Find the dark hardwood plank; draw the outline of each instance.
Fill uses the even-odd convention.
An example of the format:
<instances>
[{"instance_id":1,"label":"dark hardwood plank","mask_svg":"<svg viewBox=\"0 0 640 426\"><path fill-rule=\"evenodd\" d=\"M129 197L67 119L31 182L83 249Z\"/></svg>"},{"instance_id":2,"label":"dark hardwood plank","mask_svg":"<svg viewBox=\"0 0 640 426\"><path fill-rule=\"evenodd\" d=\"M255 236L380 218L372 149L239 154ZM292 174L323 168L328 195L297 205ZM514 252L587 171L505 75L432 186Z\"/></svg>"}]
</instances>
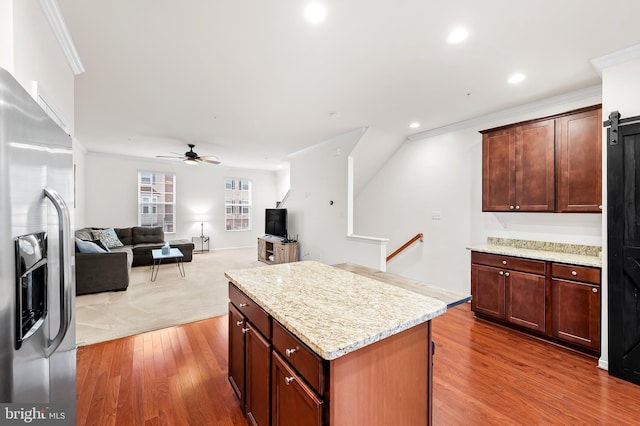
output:
<instances>
[{"instance_id":1,"label":"dark hardwood plank","mask_svg":"<svg viewBox=\"0 0 640 426\"><path fill-rule=\"evenodd\" d=\"M433 321L433 338L437 348L434 359L433 425L571 424L601 424L632 425L640 418L640 387L609 376L607 372L597 368L597 358L574 352L502 327L474 318L467 303L451 310ZM228 320L226 316L214 318L131 337L79 348L77 360L78 425L204 425L243 426L247 424L227 379Z\"/></svg>"}]
</instances>

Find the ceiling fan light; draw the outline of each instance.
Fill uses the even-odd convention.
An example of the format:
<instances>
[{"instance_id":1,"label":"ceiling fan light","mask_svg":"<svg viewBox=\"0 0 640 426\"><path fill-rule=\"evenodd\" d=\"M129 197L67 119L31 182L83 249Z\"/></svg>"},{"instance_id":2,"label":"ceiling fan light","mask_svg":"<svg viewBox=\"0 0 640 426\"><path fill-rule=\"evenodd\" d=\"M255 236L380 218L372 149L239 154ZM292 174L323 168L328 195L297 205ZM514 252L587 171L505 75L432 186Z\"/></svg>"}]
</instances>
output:
<instances>
[{"instance_id":1,"label":"ceiling fan light","mask_svg":"<svg viewBox=\"0 0 640 426\"><path fill-rule=\"evenodd\" d=\"M184 161L184 163L191 165L196 165L198 163L195 159L189 158L185 158Z\"/></svg>"}]
</instances>

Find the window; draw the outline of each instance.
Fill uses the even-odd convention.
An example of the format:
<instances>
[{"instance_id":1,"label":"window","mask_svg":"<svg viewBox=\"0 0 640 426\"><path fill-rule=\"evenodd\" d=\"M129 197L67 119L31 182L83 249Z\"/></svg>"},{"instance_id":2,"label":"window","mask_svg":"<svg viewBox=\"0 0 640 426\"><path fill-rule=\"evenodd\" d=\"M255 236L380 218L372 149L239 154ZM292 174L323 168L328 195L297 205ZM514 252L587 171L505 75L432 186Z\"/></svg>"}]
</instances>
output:
<instances>
[{"instance_id":1,"label":"window","mask_svg":"<svg viewBox=\"0 0 640 426\"><path fill-rule=\"evenodd\" d=\"M225 229L228 231L244 231L251 230L251 181L239 179L225 179Z\"/></svg>"},{"instance_id":2,"label":"window","mask_svg":"<svg viewBox=\"0 0 640 426\"><path fill-rule=\"evenodd\" d=\"M175 232L175 175L171 173L140 171L138 174L138 198L139 202L138 215L138 226L157 227L161 226L166 233L171 233Z\"/></svg>"}]
</instances>

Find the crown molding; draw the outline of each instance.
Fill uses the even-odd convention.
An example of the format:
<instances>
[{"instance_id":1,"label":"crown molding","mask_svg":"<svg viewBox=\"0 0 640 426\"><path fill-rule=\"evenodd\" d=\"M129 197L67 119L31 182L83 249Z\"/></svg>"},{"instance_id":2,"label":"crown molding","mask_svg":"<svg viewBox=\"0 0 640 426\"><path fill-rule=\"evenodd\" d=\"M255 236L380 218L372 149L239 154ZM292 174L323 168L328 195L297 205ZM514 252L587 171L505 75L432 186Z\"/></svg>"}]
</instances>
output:
<instances>
[{"instance_id":1,"label":"crown molding","mask_svg":"<svg viewBox=\"0 0 640 426\"><path fill-rule=\"evenodd\" d=\"M538 101L484 115L467 120L458 122L409 135L407 139L411 141L419 140L475 126L480 126L487 122L494 122L514 116L534 112L542 108L549 107L602 95L602 85L596 85L539 101Z\"/></svg>"},{"instance_id":2,"label":"crown molding","mask_svg":"<svg viewBox=\"0 0 640 426\"><path fill-rule=\"evenodd\" d=\"M640 44L638 44L592 59L590 61L592 65L601 76L604 69L621 63L640 58Z\"/></svg>"},{"instance_id":3,"label":"crown molding","mask_svg":"<svg viewBox=\"0 0 640 426\"><path fill-rule=\"evenodd\" d=\"M85 70L78 54L59 7L57 0L40 0L40 4L45 16L48 21L65 56L70 67L75 75L78 75L84 72Z\"/></svg>"}]
</instances>

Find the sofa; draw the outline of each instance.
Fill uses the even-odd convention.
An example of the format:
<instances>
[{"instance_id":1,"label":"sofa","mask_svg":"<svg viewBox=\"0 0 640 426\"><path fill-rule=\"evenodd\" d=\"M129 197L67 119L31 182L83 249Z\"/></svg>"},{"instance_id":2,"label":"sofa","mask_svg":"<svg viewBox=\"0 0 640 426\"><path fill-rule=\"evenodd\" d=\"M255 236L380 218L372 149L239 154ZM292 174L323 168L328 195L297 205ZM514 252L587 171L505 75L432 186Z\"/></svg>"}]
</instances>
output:
<instances>
[{"instance_id":1,"label":"sofa","mask_svg":"<svg viewBox=\"0 0 640 426\"><path fill-rule=\"evenodd\" d=\"M153 261L151 251L162 248L165 242L164 232L161 227L141 227L137 226L126 228L83 228L75 231L76 243L76 295L80 295L110 291L122 291L127 289L129 284L129 274L132 266L151 265ZM169 242L171 247L180 249L183 254L183 263L192 261L194 244L187 240L174 240Z\"/></svg>"}]
</instances>

